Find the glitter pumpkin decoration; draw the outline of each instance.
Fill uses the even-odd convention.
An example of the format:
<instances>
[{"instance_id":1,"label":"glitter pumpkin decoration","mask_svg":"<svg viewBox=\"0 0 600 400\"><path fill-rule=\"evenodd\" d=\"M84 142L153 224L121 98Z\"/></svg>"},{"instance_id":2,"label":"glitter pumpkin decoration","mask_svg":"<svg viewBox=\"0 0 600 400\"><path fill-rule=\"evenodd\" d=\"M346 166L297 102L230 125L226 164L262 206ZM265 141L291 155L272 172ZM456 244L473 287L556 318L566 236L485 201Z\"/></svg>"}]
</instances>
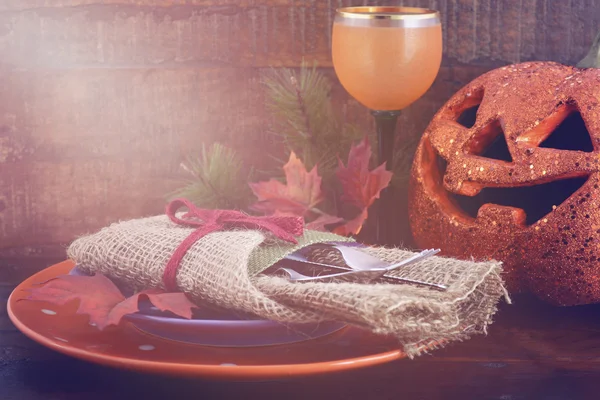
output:
<instances>
[{"instance_id":1,"label":"glitter pumpkin decoration","mask_svg":"<svg viewBox=\"0 0 600 400\"><path fill-rule=\"evenodd\" d=\"M549 62L531 62L503 67L484 74L461 89L438 111L423 135L413 162L409 204L411 228L417 245L422 248L441 248L444 255L460 258L494 259L503 261L507 286L511 292L529 291L546 301L558 305L576 305L600 302L600 71L597 68L600 33L589 55L576 67Z\"/></svg>"}]
</instances>

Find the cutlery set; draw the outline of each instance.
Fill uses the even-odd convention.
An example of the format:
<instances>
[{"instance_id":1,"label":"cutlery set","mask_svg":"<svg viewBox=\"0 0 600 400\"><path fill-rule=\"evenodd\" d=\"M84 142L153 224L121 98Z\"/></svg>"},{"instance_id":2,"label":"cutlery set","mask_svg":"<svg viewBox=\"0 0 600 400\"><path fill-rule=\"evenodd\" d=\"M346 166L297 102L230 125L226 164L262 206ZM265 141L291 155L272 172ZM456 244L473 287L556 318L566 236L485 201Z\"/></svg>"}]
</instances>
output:
<instances>
[{"instance_id":1,"label":"cutlery set","mask_svg":"<svg viewBox=\"0 0 600 400\"><path fill-rule=\"evenodd\" d=\"M342 282L369 283L377 280L383 278L387 281L391 281L428 286L440 290L447 290L446 286L440 284L415 280L389 275L389 273L396 270L421 261L440 252L440 249L429 249L425 250L397 263L390 264L356 248L344 245L337 244L329 246L331 250L339 252L346 266L342 266L321 262L317 262L309 260L297 254L293 254L287 257L288 260L296 261L303 264L313 265L335 270L333 273L319 274L312 276L301 273L292 268L284 267L278 268L290 282L300 283L307 282Z\"/></svg>"}]
</instances>

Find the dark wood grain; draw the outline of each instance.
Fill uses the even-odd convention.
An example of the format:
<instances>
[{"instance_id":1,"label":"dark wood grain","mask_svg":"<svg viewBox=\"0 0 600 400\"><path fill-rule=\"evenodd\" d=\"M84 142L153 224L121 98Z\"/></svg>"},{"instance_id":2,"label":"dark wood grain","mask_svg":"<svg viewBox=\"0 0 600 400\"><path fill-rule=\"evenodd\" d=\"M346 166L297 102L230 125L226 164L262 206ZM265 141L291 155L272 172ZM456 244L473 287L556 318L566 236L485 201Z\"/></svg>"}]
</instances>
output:
<instances>
[{"instance_id":1,"label":"dark wood grain","mask_svg":"<svg viewBox=\"0 0 600 400\"><path fill-rule=\"evenodd\" d=\"M330 47L331 24L337 7L360 4L381 5L387 4L428 7L440 9L444 31L444 53L447 58L461 62L517 62L534 59L570 62L582 57L600 25L600 4L595 0L568 1L526 0L450 0L444 1L422 0L389 1L313 0L248 0L244 1L196 0L153 0L149 1L123 0L100 1L96 0L9 0L0 4L0 51L2 63L41 68L89 65L146 65L205 63L230 64L240 66L296 66L304 58L318 61L323 66L331 66Z\"/></svg>"},{"instance_id":2,"label":"dark wood grain","mask_svg":"<svg viewBox=\"0 0 600 400\"><path fill-rule=\"evenodd\" d=\"M0 128L4 133L0 138L4 151L0 171L0 248L9 248L64 243L89 230L93 230L120 219L162 213L167 194L181 184L177 179L185 176L179 165L186 156L199 152L203 143L221 142L237 150L248 163L258 168L265 167L266 134L268 119L264 109L264 97L259 81L261 70L222 68L179 68L175 69L120 69L116 70L90 69L63 71L13 71L0 75L0 104L4 104L0 119ZM371 121L368 112L344 98L342 102L349 119Z\"/></svg>"}]
</instances>

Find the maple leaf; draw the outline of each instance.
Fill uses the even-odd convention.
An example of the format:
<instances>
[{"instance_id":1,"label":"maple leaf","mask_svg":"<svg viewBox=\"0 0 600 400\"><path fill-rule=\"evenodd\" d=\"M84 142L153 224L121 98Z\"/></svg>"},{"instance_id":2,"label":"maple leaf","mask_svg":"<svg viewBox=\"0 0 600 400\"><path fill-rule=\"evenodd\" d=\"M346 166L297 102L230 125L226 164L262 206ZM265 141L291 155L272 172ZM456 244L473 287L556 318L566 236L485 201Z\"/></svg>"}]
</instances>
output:
<instances>
[{"instance_id":1,"label":"maple leaf","mask_svg":"<svg viewBox=\"0 0 600 400\"><path fill-rule=\"evenodd\" d=\"M298 158L294 152L291 152L289 160L283 167L286 179L286 185L274 179L267 181L249 184L253 192L258 199L258 202L251 206L252 210L263 212L270 215L276 213L303 216L310 210L323 200L323 195L321 191L321 186L322 178L318 175L317 166L313 167L311 171L307 172L306 168L302 161Z\"/></svg>"},{"instance_id":2,"label":"maple leaf","mask_svg":"<svg viewBox=\"0 0 600 400\"><path fill-rule=\"evenodd\" d=\"M325 227L326 225L330 225L338 223L344 220L342 218L327 214L323 214L318 217L312 221L306 224L306 229L318 231L328 231Z\"/></svg>"},{"instance_id":3,"label":"maple leaf","mask_svg":"<svg viewBox=\"0 0 600 400\"><path fill-rule=\"evenodd\" d=\"M140 298L145 297L156 307L162 311L169 311L184 318L190 319L192 315L192 309L196 307L183 293L179 292L168 293L157 290L148 290L137 293L130 297L126 298L111 280L100 274L91 276L61 275L44 283L41 287L30 289L30 295L25 299L35 301L43 301L59 305L63 305L72 301L80 301L76 314L88 314L90 322L96 325L98 329L102 330L111 325L118 325L124 316L139 311L138 306Z\"/></svg>"},{"instance_id":4,"label":"maple leaf","mask_svg":"<svg viewBox=\"0 0 600 400\"><path fill-rule=\"evenodd\" d=\"M342 185L343 191L342 200L355 206L362 210L369 208L380 195L381 191L389 185L393 174L385 169L385 162L373 170L369 172L369 162L372 154L371 147L366 137L357 145L352 145L349 154L346 167L340 159L336 174Z\"/></svg>"},{"instance_id":5,"label":"maple leaf","mask_svg":"<svg viewBox=\"0 0 600 400\"><path fill-rule=\"evenodd\" d=\"M341 200L354 206L360 210L356 217L346 222L345 224L334 229L335 233L342 235L358 234L361 230L364 223L368 217L368 209L380 195L381 191L389 185L393 174L385 169L385 162L373 170L369 172L369 163L372 153L371 147L366 137L360 143L351 147L348 157L347 166L340 159L336 174L342 186L342 193Z\"/></svg>"}]
</instances>

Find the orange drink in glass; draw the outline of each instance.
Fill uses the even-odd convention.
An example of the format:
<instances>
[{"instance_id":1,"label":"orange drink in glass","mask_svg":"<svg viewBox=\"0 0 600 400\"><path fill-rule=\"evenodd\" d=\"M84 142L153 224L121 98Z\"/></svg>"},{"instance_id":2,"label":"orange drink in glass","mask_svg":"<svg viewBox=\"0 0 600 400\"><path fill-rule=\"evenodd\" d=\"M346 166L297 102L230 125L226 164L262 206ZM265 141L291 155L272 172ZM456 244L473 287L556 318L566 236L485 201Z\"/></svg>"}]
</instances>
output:
<instances>
[{"instance_id":1,"label":"orange drink in glass","mask_svg":"<svg viewBox=\"0 0 600 400\"><path fill-rule=\"evenodd\" d=\"M365 7L342 8L337 10L332 33L332 58L335 71L343 87L358 101L371 110L375 118L377 129L379 162L385 162L388 169L393 169L393 154L396 124L400 111L421 97L432 85L440 68L442 56L442 31L439 13L433 10L407 7ZM386 220L384 213L392 206L387 191L382 192L377 211L377 243L388 244L388 229L384 224Z\"/></svg>"}]
</instances>

